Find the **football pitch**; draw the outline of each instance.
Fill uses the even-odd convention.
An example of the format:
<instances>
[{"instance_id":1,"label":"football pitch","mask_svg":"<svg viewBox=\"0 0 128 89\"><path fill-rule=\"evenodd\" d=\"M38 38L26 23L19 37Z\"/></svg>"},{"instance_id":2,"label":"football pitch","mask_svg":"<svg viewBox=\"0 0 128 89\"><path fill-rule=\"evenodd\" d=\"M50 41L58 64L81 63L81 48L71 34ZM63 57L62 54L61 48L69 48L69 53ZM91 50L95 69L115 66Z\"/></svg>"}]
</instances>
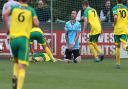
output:
<instances>
[{"instance_id":1,"label":"football pitch","mask_svg":"<svg viewBox=\"0 0 128 89\"><path fill-rule=\"evenodd\" d=\"M128 89L128 60L121 60L121 69L116 69L115 66L115 60L110 59L106 59L102 62L104 63L95 63L93 62L95 61L87 59L89 60L83 60L82 63L78 64L71 63L67 64L66 64L62 62L50 63L52 62L46 63L30 63L30 66L27 68L26 77L23 89ZM12 62L8 60L0 60L0 89L12 89L11 77L12 73Z\"/></svg>"}]
</instances>

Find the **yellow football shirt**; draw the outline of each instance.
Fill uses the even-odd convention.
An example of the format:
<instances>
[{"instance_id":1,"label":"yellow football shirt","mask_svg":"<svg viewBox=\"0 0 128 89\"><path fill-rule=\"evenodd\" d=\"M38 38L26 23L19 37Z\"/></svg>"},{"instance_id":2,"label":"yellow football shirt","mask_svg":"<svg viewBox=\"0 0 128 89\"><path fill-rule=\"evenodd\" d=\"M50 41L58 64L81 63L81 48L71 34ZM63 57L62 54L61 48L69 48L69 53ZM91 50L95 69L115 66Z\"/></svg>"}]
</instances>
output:
<instances>
[{"instance_id":1,"label":"yellow football shirt","mask_svg":"<svg viewBox=\"0 0 128 89\"><path fill-rule=\"evenodd\" d=\"M87 10L84 11L84 17L86 17L87 18L91 28L90 34L93 35L95 35L101 33L101 25L99 20L99 16L97 15L97 11L93 8L89 7L85 9Z\"/></svg>"},{"instance_id":2,"label":"yellow football shirt","mask_svg":"<svg viewBox=\"0 0 128 89\"><path fill-rule=\"evenodd\" d=\"M24 37L28 38L29 40L30 34L30 30L31 32L33 22L33 18L37 18L37 16L35 10L26 4L22 4L17 6L12 6L11 9L10 25L10 38L14 38L23 36Z\"/></svg>"},{"instance_id":3,"label":"yellow football shirt","mask_svg":"<svg viewBox=\"0 0 128 89\"><path fill-rule=\"evenodd\" d=\"M127 29L128 25L127 27L128 23L127 25L128 21L128 11L127 7L122 4L118 4L114 7L113 7L112 11L113 9L113 15L117 15L117 20L114 27L114 33L115 35L128 34L128 27Z\"/></svg>"}]
</instances>

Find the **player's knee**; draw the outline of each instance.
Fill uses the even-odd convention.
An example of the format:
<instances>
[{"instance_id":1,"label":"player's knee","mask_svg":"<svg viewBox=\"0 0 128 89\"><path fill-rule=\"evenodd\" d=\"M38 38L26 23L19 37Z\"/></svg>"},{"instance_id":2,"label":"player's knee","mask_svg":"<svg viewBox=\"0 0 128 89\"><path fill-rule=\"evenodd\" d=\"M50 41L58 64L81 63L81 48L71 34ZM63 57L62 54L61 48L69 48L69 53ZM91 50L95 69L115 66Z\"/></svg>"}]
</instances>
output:
<instances>
[{"instance_id":1,"label":"player's knee","mask_svg":"<svg viewBox=\"0 0 128 89\"><path fill-rule=\"evenodd\" d=\"M79 56L75 59L77 63L80 63L81 61L81 56Z\"/></svg>"},{"instance_id":2,"label":"player's knee","mask_svg":"<svg viewBox=\"0 0 128 89\"><path fill-rule=\"evenodd\" d=\"M65 64L66 63L69 63L69 59L64 59Z\"/></svg>"}]
</instances>

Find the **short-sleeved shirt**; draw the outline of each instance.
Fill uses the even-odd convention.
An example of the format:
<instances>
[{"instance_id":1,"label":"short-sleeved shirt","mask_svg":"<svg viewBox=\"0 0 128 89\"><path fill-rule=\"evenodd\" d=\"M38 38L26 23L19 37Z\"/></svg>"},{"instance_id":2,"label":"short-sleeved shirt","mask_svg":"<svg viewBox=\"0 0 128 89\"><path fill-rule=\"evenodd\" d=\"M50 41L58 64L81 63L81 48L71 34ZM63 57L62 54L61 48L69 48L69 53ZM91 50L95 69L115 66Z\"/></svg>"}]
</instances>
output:
<instances>
[{"instance_id":1,"label":"short-sleeved shirt","mask_svg":"<svg viewBox=\"0 0 128 89\"><path fill-rule=\"evenodd\" d=\"M26 4L21 4L17 6L11 6L11 10L10 25L10 38L14 38L23 36L24 37L28 38L29 40L30 34L30 30L31 32L33 22L33 18L37 18L37 16L35 10L31 7Z\"/></svg>"},{"instance_id":2,"label":"short-sleeved shirt","mask_svg":"<svg viewBox=\"0 0 128 89\"><path fill-rule=\"evenodd\" d=\"M19 3L15 1L11 0L10 0L4 4L2 12L2 18L3 16L3 15L6 9L10 9L11 7L12 6L19 5ZM10 24L10 19L9 17L8 24Z\"/></svg>"},{"instance_id":3,"label":"short-sleeved shirt","mask_svg":"<svg viewBox=\"0 0 128 89\"><path fill-rule=\"evenodd\" d=\"M117 5L113 7L112 12L113 10L113 15L117 15L117 20L114 27L114 33L115 35L128 34L128 8L122 4L117 4Z\"/></svg>"},{"instance_id":4,"label":"short-sleeved shirt","mask_svg":"<svg viewBox=\"0 0 128 89\"><path fill-rule=\"evenodd\" d=\"M91 33L91 35L95 35L101 33L101 25L99 19L99 15L98 17L97 12L94 8L88 7L87 7L84 12L84 17L86 17L87 18L89 23L91 27L90 35Z\"/></svg>"},{"instance_id":5,"label":"short-sleeved shirt","mask_svg":"<svg viewBox=\"0 0 128 89\"><path fill-rule=\"evenodd\" d=\"M69 22L66 22L65 27L65 31L67 31L67 35L68 43L66 46L68 47L68 44L71 44L69 45L73 44L76 37L77 33L81 31L81 24L77 21L73 24L72 25L71 21L67 21ZM79 47L79 40L77 40L75 44L73 49L79 49L80 45Z\"/></svg>"}]
</instances>

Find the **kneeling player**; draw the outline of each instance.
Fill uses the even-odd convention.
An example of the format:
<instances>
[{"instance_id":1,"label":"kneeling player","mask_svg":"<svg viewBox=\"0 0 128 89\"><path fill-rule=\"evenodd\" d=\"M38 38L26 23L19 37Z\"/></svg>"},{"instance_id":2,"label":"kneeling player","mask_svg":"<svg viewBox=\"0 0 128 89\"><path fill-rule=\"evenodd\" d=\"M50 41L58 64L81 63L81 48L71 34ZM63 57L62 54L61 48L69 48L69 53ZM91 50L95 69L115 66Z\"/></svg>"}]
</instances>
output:
<instances>
[{"instance_id":1,"label":"kneeling player","mask_svg":"<svg viewBox=\"0 0 128 89\"><path fill-rule=\"evenodd\" d=\"M65 53L65 62L69 62L69 59L73 58L75 64L76 63L77 63L81 61L80 51L79 38L80 33L81 29L81 24L77 21L75 20L77 15L77 13L74 9L74 11L72 11L71 16L71 20L67 22L66 22L65 26L66 38L65 36L66 40L66 48L67 46Z\"/></svg>"},{"instance_id":2,"label":"kneeling player","mask_svg":"<svg viewBox=\"0 0 128 89\"><path fill-rule=\"evenodd\" d=\"M33 28L30 35L30 45L31 43L32 44L34 40L38 40L36 41L41 45L42 45L43 48L48 55L54 63L56 61L52 54L52 53L47 44L42 31L40 28ZM30 47L32 54L33 54L32 46L31 44L31 49Z\"/></svg>"}]
</instances>

